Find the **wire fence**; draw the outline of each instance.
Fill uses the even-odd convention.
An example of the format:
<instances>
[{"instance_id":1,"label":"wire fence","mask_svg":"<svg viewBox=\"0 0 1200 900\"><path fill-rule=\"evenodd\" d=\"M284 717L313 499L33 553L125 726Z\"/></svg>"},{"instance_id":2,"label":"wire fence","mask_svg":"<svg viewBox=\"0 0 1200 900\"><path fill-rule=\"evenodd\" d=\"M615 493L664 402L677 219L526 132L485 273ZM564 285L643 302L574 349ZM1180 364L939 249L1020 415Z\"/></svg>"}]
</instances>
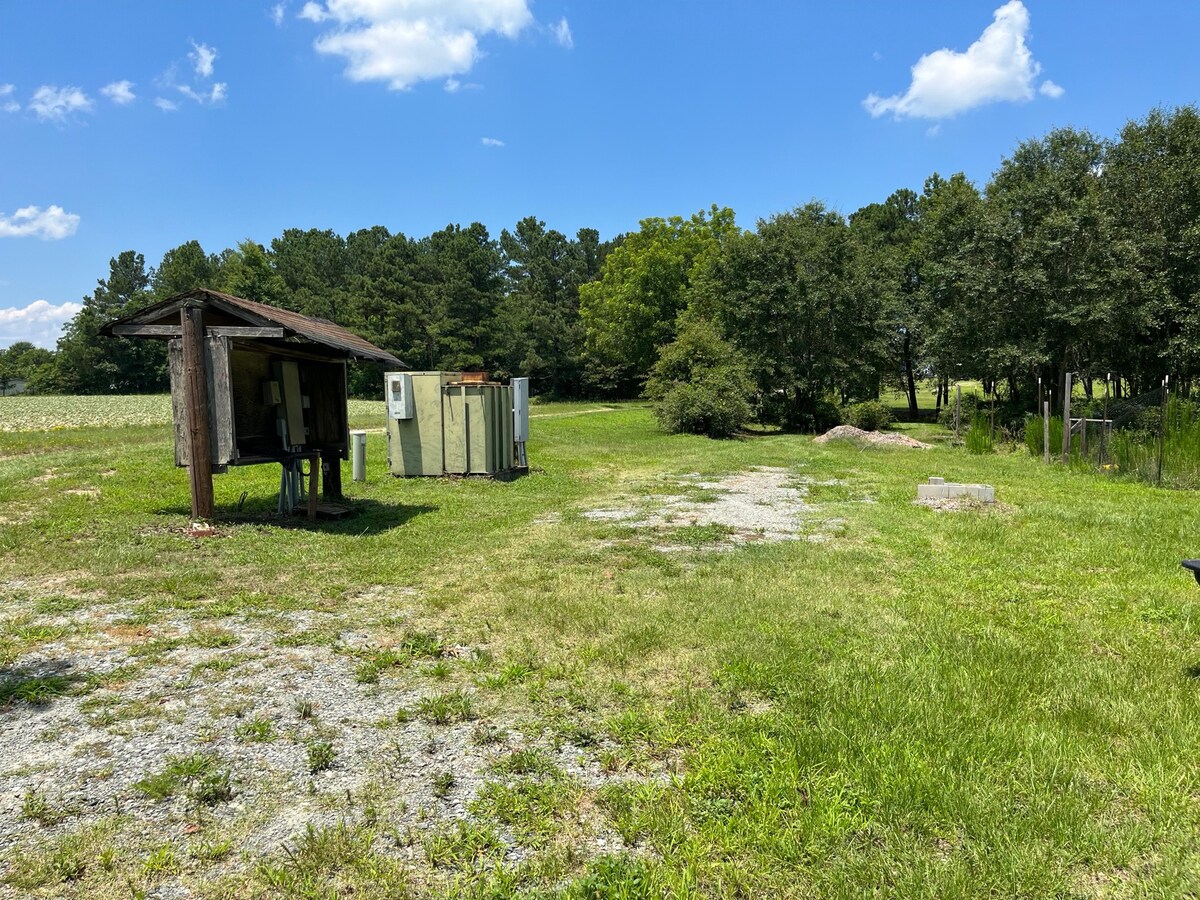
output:
<instances>
[{"instance_id":1,"label":"wire fence","mask_svg":"<svg viewBox=\"0 0 1200 900\"><path fill-rule=\"evenodd\" d=\"M1113 476L1126 477L1173 488L1200 489L1200 399L1173 392L1168 381L1161 387L1134 397L1091 399L1073 398L1068 413L1069 425L1065 426L1063 416L1031 416L1026 420L1025 443L1032 454L1081 469L1099 471Z\"/></svg>"}]
</instances>

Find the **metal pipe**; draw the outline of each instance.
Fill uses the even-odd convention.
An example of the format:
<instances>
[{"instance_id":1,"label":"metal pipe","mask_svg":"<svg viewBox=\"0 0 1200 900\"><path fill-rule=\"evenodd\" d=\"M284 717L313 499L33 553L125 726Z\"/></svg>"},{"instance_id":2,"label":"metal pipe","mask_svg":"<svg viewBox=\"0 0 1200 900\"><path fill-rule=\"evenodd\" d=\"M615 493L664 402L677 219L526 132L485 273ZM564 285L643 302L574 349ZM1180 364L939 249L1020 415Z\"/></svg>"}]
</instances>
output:
<instances>
[{"instance_id":1,"label":"metal pipe","mask_svg":"<svg viewBox=\"0 0 1200 900\"><path fill-rule=\"evenodd\" d=\"M366 478L366 430L351 430L350 434L352 449L352 480L358 482L364 482Z\"/></svg>"}]
</instances>

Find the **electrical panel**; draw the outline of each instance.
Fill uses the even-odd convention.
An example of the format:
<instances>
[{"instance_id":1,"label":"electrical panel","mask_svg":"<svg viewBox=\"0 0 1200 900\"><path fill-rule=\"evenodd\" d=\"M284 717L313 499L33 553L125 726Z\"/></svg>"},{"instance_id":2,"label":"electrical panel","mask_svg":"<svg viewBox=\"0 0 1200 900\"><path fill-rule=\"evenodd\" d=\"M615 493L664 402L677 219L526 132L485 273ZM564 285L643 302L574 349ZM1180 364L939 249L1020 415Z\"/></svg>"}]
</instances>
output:
<instances>
[{"instance_id":1,"label":"electrical panel","mask_svg":"<svg viewBox=\"0 0 1200 900\"><path fill-rule=\"evenodd\" d=\"M513 440L518 443L524 443L528 441L529 427L529 379L525 377L511 378L513 402Z\"/></svg>"},{"instance_id":2,"label":"electrical panel","mask_svg":"<svg viewBox=\"0 0 1200 900\"><path fill-rule=\"evenodd\" d=\"M386 373L386 398L388 406L388 415L390 419L409 420L414 418L415 407L413 393L412 377L410 373Z\"/></svg>"}]
</instances>

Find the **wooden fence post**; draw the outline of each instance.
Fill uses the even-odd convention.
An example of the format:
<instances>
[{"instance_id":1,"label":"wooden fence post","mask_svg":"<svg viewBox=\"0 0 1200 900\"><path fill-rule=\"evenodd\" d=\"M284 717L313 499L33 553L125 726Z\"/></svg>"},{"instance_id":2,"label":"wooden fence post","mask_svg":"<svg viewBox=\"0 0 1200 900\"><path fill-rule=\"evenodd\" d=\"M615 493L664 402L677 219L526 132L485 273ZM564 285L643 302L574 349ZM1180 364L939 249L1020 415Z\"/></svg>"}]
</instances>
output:
<instances>
[{"instance_id":1,"label":"wooden fence post","mask_svg":"<svg viewBox=\"0 0 1200 900\"><path fill-rule=\"evenodd\" d=\"M1161 487L1163 469L1165 445L1165 437L1167 426L1169 375L1163 378L1161 391L1162 395L1160 413L1160 428L1157 463L1157 484Z\"/></svg>"},{"instance_id":2,"label":"wooden fence post","mask_svg":"<svg viewBox=\"0 0 1200 900\"><path fill-rule=\"evenodd\" d=\"M202 308L186 305L181 311L181 323L187 429L189 444L189 471L192 518L200 520L213 519L215 508L212 475L212 455L205 339Z\"/></svg>"},{"instance_id":3,"label":"wooden fence post","mask_svg":"<svg viewBox=\"0 0 1200 900\"><path fill-rule=\"evenodd\" d=\"M1111 373L1106 373L1105 390L1105 397L1103 409L1103 417L1101 433L1100 460L1102 466L1107 463L1107 447L1109 422L1108 419L1108 408L1110 388Z\"/></svg>"},{"instance_id":4,"label":"wooden fence post","mask_svg":"<svg viewBox=\"0 0 1200 900\"><path fill-rule=\"evenodd\" d=\"M1044 463L1048 465L1050 462L1050 403L1048 400L1043 403L1043 429L1044 439L1043 443L1044 447Z\"/></svg>"},{"instance_id":5,"label":"wooden fence post","mask_svg":"<svg viewBox=\"0 0 1200 900\"><path fill-rule=\"evenodd\" d=\"M1072 385L1072 373L1066 372L1065 379L1063 406L1063 433L1062 462L1065 464L1069 463L1071 436L1071 426L1070 422Z\"/></svg>"}]
</instances>

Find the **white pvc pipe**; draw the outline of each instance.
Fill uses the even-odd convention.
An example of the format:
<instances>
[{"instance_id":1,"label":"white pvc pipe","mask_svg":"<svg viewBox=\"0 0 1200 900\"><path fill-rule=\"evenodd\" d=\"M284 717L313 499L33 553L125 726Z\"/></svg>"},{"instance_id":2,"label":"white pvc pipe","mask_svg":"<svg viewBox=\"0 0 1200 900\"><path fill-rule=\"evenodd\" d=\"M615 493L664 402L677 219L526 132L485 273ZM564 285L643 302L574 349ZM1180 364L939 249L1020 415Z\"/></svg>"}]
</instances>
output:
<instances>
[{"instance_id":1,"label":"white pvc pipe","mask_svg":"<svg viewBox=\"0 0 1200 900\"><path fill-rule=\"evenodd\" d=\"M366 430L351 430L350 434L352 449L352 480L358 482L366 481Z\"/></svg>"}]
</instances>

